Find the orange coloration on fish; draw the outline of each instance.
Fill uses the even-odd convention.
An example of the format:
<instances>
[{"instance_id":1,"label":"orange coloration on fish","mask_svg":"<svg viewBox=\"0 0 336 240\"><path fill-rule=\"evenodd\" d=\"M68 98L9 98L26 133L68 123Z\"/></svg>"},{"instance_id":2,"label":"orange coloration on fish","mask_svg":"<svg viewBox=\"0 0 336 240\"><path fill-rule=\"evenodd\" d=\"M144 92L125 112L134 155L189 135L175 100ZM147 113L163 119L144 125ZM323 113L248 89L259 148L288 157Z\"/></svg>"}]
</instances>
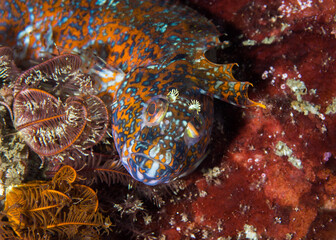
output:
<instances>
[{"instance_id":1,"label":"orange coloration on fish","mask_svg":"<svg viewBox=\"0 0 336 240\"><path fill-rule=\"evenodd\" d=\"M172 1L157 0L137 1L133 0L95 1L79 1L66 3L59 0L54 1L8 2L0 7L0 11L4 20L0 26L0 41L8 45L17 43L24 51L22 57L33 56L42 51L50 51L55 44L63 48L81 52L87 49L92 51L106 62L106 66L95 66L90 70L101 78L97 84L99 91L111 95L112 134L123 165L135 179L149 185L165 183L186 175L195 169L204 158L210 138L213 119L213 97L241 106L265 106L248 99L247 90L250 83L236 81L232 74L232 67L236 64L214 64L204 57L204 51L221 45L215 26L207 19L188 7L173 4Z\"/></svg>"}]
</instances>

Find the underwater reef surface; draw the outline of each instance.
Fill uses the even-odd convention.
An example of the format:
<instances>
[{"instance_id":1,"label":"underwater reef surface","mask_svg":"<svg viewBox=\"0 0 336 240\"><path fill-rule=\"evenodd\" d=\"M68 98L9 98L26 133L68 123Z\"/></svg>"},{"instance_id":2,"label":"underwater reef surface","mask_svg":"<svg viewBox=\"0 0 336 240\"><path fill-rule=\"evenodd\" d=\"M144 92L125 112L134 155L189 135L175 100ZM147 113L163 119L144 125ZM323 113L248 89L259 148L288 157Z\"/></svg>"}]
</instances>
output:
<instances>
[{"instance_id":1,"label":"underwater reef surface","mask_svg":"<svg viewBox=\"0 0 336 240\"><path fill-rule=\"evenodd\" d=\"M220 103L216 105L217 117L209 156L196 172L185 178L188 186L180 201L174 201L164 206L160 211L162 218L156 225L161 233L170 239L336 239L335 219L336 215L336 164L335 160L336 148L336 73L335 69L336 25L335 17L336 9L335 1L292 1L255 1L191 0L190 4L213 19L227 35L223 36L224 40L231 40L232 47L218 57L227 60L227 52L231 49L240 67L236 73L237 79L251 82L255 85L250 94L251 99L263 102L267 106L266 110L257 108L239 109Z\"/></svg>"},{"instance_id":2,"label":"underwater reef surface","mask_svg":"<svg viewBox=\"0 0 336 240\"><path fill-rule=\"evenodd\" d=\"M203 13L217 25L223 35L222 40L230 42L230 46L213 54L208 52L209 58L221 62L226 61L239 63L239 67L235 74L237 80L253 82L254 86L250 91L250 99L263 102L267 109L255 108L242 109L217 101L215 103L216 118L208 156L196 171L176 183L177 187L176 194L165 195L157 201L156 207L141 193L112 185L111 196L105 193L109 191L106 186L90 186L97 189L102 205L110 204L121 216L119 220L111 219L118 225L130 225L135 237L151 239L213 239L336 239L336 159L336 90L335 52L336 42L336 2L323 0L268 1L190 0L184 2ZM28 157L27 148L19 138L6 132L6 121L1 120L1 133L5 138L0 142L1 158L2 195L5 187L20 183L26 168L39 168L39 162L33 166L25 161ZM103 239L122 239L123 234L116 231ZM156 196L155 192L163 190L154 186L152 196ZM4 108L1 114L8 114ZM137 191L149 192L141 188Z\"/></svg>"}]
</instances>

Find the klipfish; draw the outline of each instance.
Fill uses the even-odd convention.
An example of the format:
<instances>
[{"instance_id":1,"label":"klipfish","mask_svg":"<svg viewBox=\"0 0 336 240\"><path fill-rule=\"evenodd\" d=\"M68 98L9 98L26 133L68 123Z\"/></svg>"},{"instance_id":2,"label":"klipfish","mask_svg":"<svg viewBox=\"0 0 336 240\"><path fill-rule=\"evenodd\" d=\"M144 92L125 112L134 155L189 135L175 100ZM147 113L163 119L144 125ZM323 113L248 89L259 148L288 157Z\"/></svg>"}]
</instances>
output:
<instances>
[{"instance_id":1,"label":"klipfish","mask_svg":"<svg viewBox=\"0 0 336 240\"><path fill-rule=\"evenodd\" d=\"M124 166L133 178L148 185L167 183L190 173L198 166L205 157L213 123L213 97L235 105L247 107L255 106L264 107L262 103L257 103L249 99L247 93L250 82L239 82L232 76L232 69L236 64L216 64L205 58L204 54L208 49L222 47L217 29L213 23L191 8L177 4L173 1L153 0L128 0L66 1L57 0L51 1L20 1L7 1L0 6L0 11L3 20L0 26L0 43L8 45L18 45L22 50L23 57L50 50L55 44L63 48L79 52L89 49L105 60L110 69L102 68L92 70L100 77L97 86L100 92L111 97L111 113L112 133L117 151Z\"/></svg>"}]
</instances>

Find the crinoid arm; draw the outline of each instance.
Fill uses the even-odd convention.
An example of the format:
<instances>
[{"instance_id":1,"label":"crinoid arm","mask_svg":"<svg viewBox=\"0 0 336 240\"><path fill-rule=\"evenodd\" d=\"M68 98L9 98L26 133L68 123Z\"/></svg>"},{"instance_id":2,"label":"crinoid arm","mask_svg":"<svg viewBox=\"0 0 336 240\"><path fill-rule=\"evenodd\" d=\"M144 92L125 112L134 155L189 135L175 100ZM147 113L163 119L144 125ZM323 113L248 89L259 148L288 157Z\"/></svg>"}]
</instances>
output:
<instances>
[{"instance_id":1,"label":"crinoid arm","mask_svg":"<svg viewBox=\"0 0 336 240\"><path fill-rule=\"evenodd\" d=\"M44 236L44 239L80 239L74 236L82 236L91 231L95 236L99 235L100 230L104 230L108 233L111 222L109 217L105 217L100 212L98 206L98 198L96 192L88 186L75 183L76 179L76 172L71 166L63 166L55 175L51 181L43 181L23 184L12 188L6 195L4 211L8 219L8 224L21 239L43 239L38 236ZM1 223L0 225L0 237L1 235Z\"/></svg>"},{"instance_id":2,"label":"crinoid arm","mask_svg":"<svg viewBox=\"0 0 336 240\"><path fill-rule=\"evenodd\" d=\"M13 52L12 52L11 48L3 46L0 46L0 86L6 86L11 85L14 80L19 74L20 71L16 66L14 62Z\"/></svg>"},{"instance_id":3,"label":"crinoid arm","mask_svg":"<svg viewBox=\"0 0 336 240\"><path fill-rule=\"evenodd\" d=\"M264 104L253 101L248 97L248 87L253 85L248 82L243 82L237 81L234 77L232 73L232 69L237 63L221 64L213 63L206 58L203 53L200 52L197 56L195 61L194 72L192 80L200 90L204 94L211 96L238 106L245 107L252 107L256 106L266 108Z\"/></svg>"}]
</instances>

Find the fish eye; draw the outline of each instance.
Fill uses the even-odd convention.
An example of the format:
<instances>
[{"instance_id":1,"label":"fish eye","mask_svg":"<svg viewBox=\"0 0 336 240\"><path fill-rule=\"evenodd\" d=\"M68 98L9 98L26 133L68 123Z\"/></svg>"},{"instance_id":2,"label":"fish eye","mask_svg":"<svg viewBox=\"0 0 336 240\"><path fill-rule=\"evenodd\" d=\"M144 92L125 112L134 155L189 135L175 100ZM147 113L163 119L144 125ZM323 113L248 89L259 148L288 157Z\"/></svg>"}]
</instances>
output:
<instances>
[{"instance_id":1,"label":"fish eye","mask_svg":"<svg viewBox=\"0 0 336 240\"><path fill-rule=\"evenodd\" d=\"M151 99L150 99L147 104L143 111L144 121L150 126L156 125L160 123L164 117L167 111L168 107L168 102L166 99L159 97L155 97Z\"/></svg>"}]
</instances>

